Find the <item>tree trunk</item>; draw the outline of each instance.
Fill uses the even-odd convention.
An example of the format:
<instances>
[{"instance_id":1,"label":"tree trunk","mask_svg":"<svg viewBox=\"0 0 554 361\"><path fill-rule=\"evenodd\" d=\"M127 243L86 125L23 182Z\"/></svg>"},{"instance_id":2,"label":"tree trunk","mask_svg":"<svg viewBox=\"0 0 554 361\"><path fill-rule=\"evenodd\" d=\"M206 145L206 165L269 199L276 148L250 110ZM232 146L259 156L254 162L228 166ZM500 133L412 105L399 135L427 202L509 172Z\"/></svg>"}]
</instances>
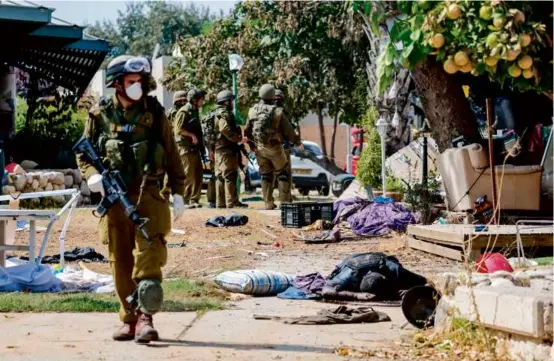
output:
<instances>
[{"instance_id":1,"label":"tree trunk","mask_svg":"<svg viewBox=\"0 0 554 361\"><path fill-rule=\"evenodd\" d=\"M335 159L335 150L336 136L338 124L339 113L337 112L334 117L333 131L332 134L330 156L331 162L336 164Z\"/></svg>"},{"instance_id":2,"label":"tree trunk","mask_svg":"<svg viewBox=\"0 0 554 361\"><path fill-rule=\"evenodd\" d=\"M326 143L325 129L323 119L323 110L321 106L318 109L318 119L320 131L320 140L321 144L320 145L322 150L323 156L326 162L329 162L328 154L327 150Z\"/></svg>"},{"instance_id":3,"label":"tree trunk","mask_svg":"<svg viewBox=\"0 0 554 361\"><path fill-rule=\"evenodd\" d=\"M466 99L461 85L454 76L448 75L440 64L433 60L429 59L428 61L418 66L412 73L412 77L421 100L427 118L432 131L432 136L441 152L450 147L452 138L456 136L462 135L472 141L480 138L477 123Z\"/></svg>"}]
</instances>

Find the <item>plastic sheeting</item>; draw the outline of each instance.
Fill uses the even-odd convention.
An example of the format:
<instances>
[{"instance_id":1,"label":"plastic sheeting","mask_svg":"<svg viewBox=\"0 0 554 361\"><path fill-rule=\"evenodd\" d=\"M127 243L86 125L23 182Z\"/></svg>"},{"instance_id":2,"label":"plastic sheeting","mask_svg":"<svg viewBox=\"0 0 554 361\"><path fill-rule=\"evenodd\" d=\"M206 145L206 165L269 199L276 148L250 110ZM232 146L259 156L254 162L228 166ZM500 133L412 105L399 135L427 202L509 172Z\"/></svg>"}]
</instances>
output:
<instances>
[{"instance_id":1,"label":"plastic sheeting","mask_svg":"<svg viewBox=\"0 0 554 361\"><path fill-rule=\"evenodd\" d=\"M98 274L86 268L78 269L80 268L69 266L64 268L62 272L55 272L51 267L41 264L30 263L17 259L10 259L6 261L6 268L0 268L0 292L16 292L20 291L41 292L79 292L102 293L111 293L115 292L113 277L110 275Z\"/></svg>"},{"instance_id":2,"label":"plastic sheeting","mask_svg":"<svg viewBox=\"0 0 554 361\"><path fill-rule=\"evenodd\" d=\"M5 264L9 267L3 268L0 267L0 292L16 292L20 291L43 292L61 292L61 281L54 276L50 267L45 265L38 265L35 263L26 263L7 260Z\"/></svg>"}]
</instances>

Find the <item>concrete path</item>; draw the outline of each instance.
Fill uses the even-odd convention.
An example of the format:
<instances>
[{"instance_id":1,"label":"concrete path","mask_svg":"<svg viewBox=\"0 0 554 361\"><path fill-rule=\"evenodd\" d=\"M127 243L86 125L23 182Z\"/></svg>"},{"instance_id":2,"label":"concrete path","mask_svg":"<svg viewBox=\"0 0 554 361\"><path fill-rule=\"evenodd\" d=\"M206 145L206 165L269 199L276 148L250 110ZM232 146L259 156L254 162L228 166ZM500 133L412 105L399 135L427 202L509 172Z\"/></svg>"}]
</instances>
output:
<instances>
[{"instance_id":1,"label":"concrete path","mask_svg":"<svg viewBox=\"0 0 554 361\"><path fill-rule=\"evenodd\" d=\"M395 340L410 333L409 326L406 331L398 328L404 321L400 308L375 308L390 315L392 322L369 324L304 326L300 325L289 325L274 321L253 320L253 314L288 316L313 315L321 308L335 306L309 301L290 301L273 298L259 298L236 302L231 310L211 312L196 320L195 313L163 313L156 316L155 323L163 340L147 346L137 345L132 342L113 342L110 335L119 325L116 314L5 314L0 316L0 360L19 361L36 361L95 360L104 361L141 360L259 360L345 360L333 353L337 346L357 346L372 347L385 340Z\"/></svg>"}]
</instances>

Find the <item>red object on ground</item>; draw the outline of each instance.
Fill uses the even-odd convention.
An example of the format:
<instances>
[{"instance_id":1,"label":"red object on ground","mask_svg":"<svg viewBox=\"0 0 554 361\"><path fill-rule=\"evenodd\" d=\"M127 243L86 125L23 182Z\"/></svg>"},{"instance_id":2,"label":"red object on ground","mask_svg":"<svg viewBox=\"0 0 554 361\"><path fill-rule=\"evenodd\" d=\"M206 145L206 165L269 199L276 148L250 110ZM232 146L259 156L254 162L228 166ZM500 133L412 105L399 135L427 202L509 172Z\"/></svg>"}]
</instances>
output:
<instances>
[{"instance_id":1,"label":"red object on ground","mask_svg":"<svg viewBox=\"0 0 554 361\"><path fill-rule=\"evenodd\" d=\"M506 258L502 254L498 253L485 253L479 257L476 261L475 266L476 271L480 273L493 273L500 270L509 272L513 272L513 269Z\"/></svg>"},{"instance_id":2,"label":"red object on ground","mask_svg":"<svg viewBox=\"0 0 554 361\"><path fill-rule=\"evenodd\" d=\"M278 242L276 242L272 245L277 248L281 247L281 244Z\"/></svg>"}]
</instances>

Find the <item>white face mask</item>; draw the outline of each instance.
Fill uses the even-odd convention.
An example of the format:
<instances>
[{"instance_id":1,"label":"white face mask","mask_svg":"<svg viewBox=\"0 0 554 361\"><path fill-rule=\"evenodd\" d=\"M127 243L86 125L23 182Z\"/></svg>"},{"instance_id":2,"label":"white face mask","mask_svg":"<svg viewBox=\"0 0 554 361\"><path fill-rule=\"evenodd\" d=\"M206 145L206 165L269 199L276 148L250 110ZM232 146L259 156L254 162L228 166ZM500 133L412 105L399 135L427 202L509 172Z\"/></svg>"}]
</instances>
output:
<instances>
[{"instance_id":1,"label":"white face mask","mask_svg":"<svg viewBox=\"0 0 554 361\"><path fill-rule=\"evenodd\" d=\"M137 101L138 100L142 97L143 94L142 89L142 84L137 82L125 89L125 91L128 97L133 100Z\"/></svg>"}]
</instances>

